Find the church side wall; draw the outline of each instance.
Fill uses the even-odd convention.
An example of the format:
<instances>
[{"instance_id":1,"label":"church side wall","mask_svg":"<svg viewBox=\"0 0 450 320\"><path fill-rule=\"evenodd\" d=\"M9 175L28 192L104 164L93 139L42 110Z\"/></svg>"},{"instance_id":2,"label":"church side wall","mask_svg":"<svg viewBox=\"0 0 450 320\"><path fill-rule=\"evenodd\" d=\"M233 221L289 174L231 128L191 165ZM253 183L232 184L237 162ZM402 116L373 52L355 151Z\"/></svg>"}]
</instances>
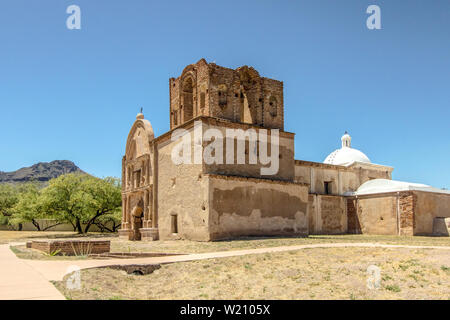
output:
<instances>
[{"instance_id":1,"label":"church side wall","mask_svg":"<svg viewBox=\"0 0 450 320\"><path fill-rule=\"evenodd\" d=\"M354 198L348 198L347 202L348 212L348 233L356 233L380 235L397 235L398 222L397 211L398 203L396 194L387 194L385 195L377 195Z\"/></svg>"},{"instance_id":2,"label":"church side wall","mask_svg":"<svg viewBox=\"0 0 450 320\"><path fill-rule=\"evenodd\" d=\"M226 145L225 141L227 129L241 129L245 131L252 128L258 135L260 129L257 127L243 124L231 123L225 123L218 122L214 119L209 118L205 120L203 130L212 129L216 129L220 131L224 137L223 146L223 160L224 164L204 164L204 173L215 174L234 175L257 178L264 177L284 180L293 181L294 177L294 134L280 131L279 134L279 158L274 160L279 161L279 169L276 174L268 176L261 176L261 167L268 167L271 165L261 165L259 155L257 158L257 164L249 164L249 145L248 138L246 138L246 155L245 164L237 164L236 155L237 157L237 139L234 139L234 164L226 164ZM271 155L271 144L270 129L267 130L268 150L268 154ZM204 146L208 146L211 142L204 141ZM257 140L257 148L259 148L259 143Z\"/></svg>"},{"instance_id":3,"label":"church side wall","mask_svg":"<svg viewBox=\"0 0 450 320\"><path fill-rule=\"evenodd\" d=\"M331 182L329 192L333 195L342 195L346 192L351 191L355 191L360 186L359 171L346 168L342 166L338 166L295 160L295 181L309 184L310 188L309 192L313 194L325 194L325 182Z\"/></svg>"},{"instance_id":4,"label":"church side wall","mask_svg":"<svg viewBox=\"0 0 450 320\"><path fill-rule=\"evenodd\" d=\"M209 185L209 204L211 239L221 239L239 236L262 235L308 235L308 191L306 185L270 180L228 176L208 175Z\"/></svg>"},{"instance_id":5,"label":"church side wall","mask_svg":"<svg viewBox=\"0 0 450 320\"><path fill-rule=\"evenodd\" d=\"M439 217L445 217L450 218L450 194L444 194L416 191L412 191L415 197L414 210L414 235L431 235L433 232L433 222L434 218Z\"/></svg>"},{"instance_id":6,"label":"church side wall","mask_svg":"<svg viewBox=\"0 0 450 320\"><path fill-rule=\"evenodd\" d=\"M346 199L341 196L324 195L310 194L309 197L308 209L309 213L309 234L343 234L347 232L347 206Z\"/></svg>"},{"instance_id":7,"label":"church side wall","mask_svg":"<svg viewBox=\"0 0 450 320\"><path fill-rule=\"evenodd\" d=\"M185 239L201 241L210 241L208 227L208 215L207 206L208 194L207 181L202 173L202 164L184 164L176 165L172 160L171 154L173 147L179 143L179 141L173 142L166 140L158 144L158 204L157 208L159 233L160 239ZM178 232L174 235L173 224L175 220L177 226ZM189 130L193 140L193 129Z\"/></svg>"}]
</instances>

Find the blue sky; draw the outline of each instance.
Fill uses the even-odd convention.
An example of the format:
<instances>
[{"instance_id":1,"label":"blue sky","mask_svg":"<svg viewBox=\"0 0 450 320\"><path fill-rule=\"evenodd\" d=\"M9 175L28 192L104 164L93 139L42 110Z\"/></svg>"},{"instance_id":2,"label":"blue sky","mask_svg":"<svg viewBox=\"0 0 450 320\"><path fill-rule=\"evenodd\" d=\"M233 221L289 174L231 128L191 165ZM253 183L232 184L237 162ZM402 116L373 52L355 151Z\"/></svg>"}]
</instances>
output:
<instances>
[{"instance_id":1,"label":"blue sky","mask_svg":"<svg viewBox=\"0 0 450 320\"><path fill-rule=\"evenodd\" d=\"M286 130L296 133L296 159L322 161L332 151L340 146L340 137L346 129L353 136L353 146L365 152L373 162L394 166L393 179L426 183L438 187L450 187L449 159L450 155L450 1L372 1L357 0L337 1L229 0L225 1L73 0L30 1L26 0L3 0L0 6L0 171L11 171L41 161L60 159L72 160L84 170L98 176L119 176L127 134L141 105L157 136L169 129L169 97L168 78L179 75L185 66L203 57L220 65L233 68L243 65L252 65L264 76L284 81ZM82 30L66 29L66 8L72 4L80 5L82 13ZM366 8L373 3L381 7L382 30L368 30L366 26Z\"/></svg>"}]
</instances>

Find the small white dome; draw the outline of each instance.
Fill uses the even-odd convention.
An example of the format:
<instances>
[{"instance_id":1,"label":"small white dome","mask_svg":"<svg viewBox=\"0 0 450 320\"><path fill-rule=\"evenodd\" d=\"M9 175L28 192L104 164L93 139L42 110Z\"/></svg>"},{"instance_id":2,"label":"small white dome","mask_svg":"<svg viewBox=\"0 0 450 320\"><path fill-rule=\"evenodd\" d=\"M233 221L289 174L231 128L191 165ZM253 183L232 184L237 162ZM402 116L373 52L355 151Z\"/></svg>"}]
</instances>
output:
<instances>
[{"instance_id":1,"label":"small white dome","mask_svg":"<svg viewBox=\"0 0 450 320\"><path fill-rule=\"evenodd\" d=\"M350 164L354 162L358 162L371 163L370 159L362 152L358 150L351 147L351 137L347 132L341 137L342 145L341 149L334 150L330 155L328 155L324 162L325 164L342 165Z\"/></svg>"}]
</instances>

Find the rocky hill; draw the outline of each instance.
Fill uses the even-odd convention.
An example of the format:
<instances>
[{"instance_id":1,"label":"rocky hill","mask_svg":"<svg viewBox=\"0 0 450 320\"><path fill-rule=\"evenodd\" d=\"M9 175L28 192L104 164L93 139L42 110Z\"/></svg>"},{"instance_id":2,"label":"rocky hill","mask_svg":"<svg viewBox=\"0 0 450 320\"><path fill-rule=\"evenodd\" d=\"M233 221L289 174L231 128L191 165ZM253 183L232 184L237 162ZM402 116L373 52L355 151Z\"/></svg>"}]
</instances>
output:
<instances>
[{"instance_id":1,"label":"rocky hill","mask_svg":"<svg viewBox=\"0 0 450 320\"><path fill-rule=\"evenodd\" d=\"M85 173L72 162L67 160L57 160L50 162L41 162L31 166L32 167L25 167L13 172L4 172L0 171L0 183L21 183L33 181L42 182L46 182L63 174L72 173Z\"/></svg>"}]
</instances>

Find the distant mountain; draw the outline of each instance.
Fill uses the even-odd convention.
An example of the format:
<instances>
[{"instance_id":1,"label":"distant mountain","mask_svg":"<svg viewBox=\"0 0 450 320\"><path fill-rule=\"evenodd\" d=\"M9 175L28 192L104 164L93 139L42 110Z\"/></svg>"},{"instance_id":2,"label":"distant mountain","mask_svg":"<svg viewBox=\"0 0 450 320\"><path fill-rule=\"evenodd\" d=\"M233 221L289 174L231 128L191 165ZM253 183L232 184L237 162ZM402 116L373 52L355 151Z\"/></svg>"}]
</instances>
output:
<instances>
[{"instance_id":1,"label":"distant mountain","mask_svg":"<svg viewBox=\"0 0 450 320\"><path fill-rule=\"evenodd\" d=\"M84 173L81 169L76 166L73 162L66 160L58 160L50 162L42 162L35 164L30 167L25 167L13 172L4 172L0 171L0 183L21 183L33 181L42 182L46 182L61 175L69 173Z\"/></svg>"}]
</instances>

